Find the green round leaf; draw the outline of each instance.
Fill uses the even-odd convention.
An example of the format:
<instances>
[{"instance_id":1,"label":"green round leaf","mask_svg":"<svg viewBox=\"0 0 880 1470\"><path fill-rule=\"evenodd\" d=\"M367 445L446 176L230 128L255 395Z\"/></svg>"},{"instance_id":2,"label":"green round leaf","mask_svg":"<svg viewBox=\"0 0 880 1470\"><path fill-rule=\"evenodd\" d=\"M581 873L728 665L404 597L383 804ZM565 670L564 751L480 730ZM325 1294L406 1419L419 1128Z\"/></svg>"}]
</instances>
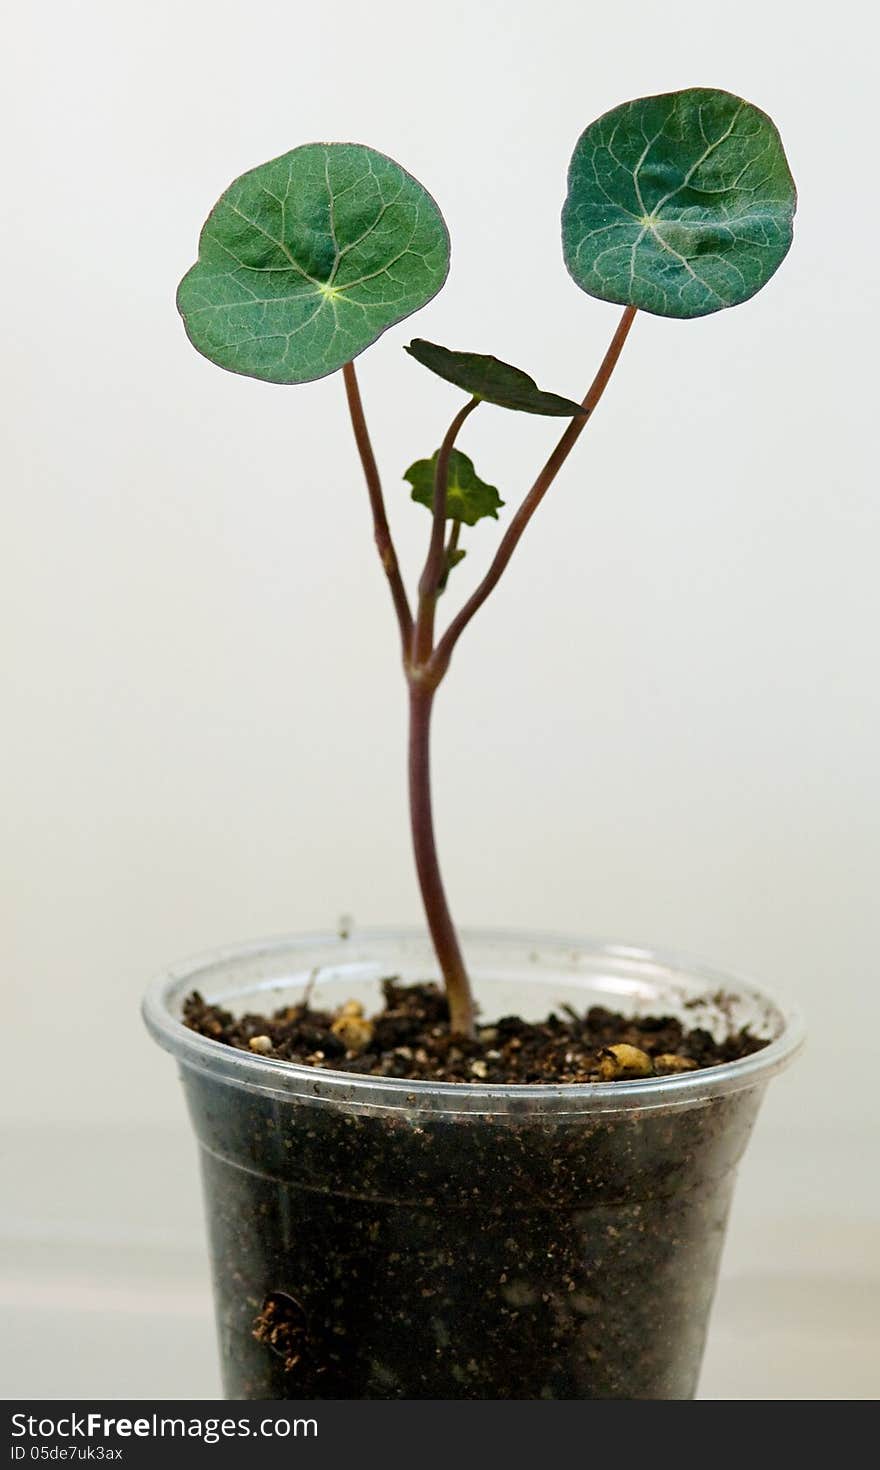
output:
<instances>
[{"instance_id":1,"label":"green round leaf","mask_svg":"<svg viewBox=\"0 0 880 1470\"><path fill-rule=\"evenodd\" d=\"M453 351L421 339L415 339L404 349L425 367L479 399L510 409L548 416L581 416L585 411L578 403L539 389L532 378L522 371L489 355Z\"/></svg>"},{"instance_id":2,"label":"green round leaf","mask_svg":"<svg viewBox=\"0 0 880 1470\"><path fill-rule=\"evenodd\" d=\"M587 128L577 143L570 166L562 223L564 260L573 278L588 294L665 316L698 317L743 302L755 294L775 272L790 247L797 194L777 129L768 115L726 91L697 88L631 101L607 113Z\"/></svg>"},{"instance_id":3,"label":"green round leaf","mask_svg":"<svg viewBox=\"0 0 880 1470\"><path fill-rule=\"evenodd\" d=\"M485 517L497 518L497 510L505 504L495 488L480 479L470 458L454 447L450 454L448 470L446 518L472 526ZM436 466L439 450L432 457L415 462L404 474L404 479L411 484L413 500L433 509Z\"/></svg>"},{"instance_id":4,"label":"green round leaf","mask_svg":"<svg viewBox=\"0 0 880 1470\"><path fill-rule=\"evenodd\" d=\"M449 236L436 204L420 184L391 159L360 144L307 144L242 175L228 188L209 215L201 233L198 260L179 284L177 302L190 340L201 353L227 370L280 384L312 381L335 371L371 344L383 331L427 303L443 285L449 265Z\"/></svg>"}]
</instances>

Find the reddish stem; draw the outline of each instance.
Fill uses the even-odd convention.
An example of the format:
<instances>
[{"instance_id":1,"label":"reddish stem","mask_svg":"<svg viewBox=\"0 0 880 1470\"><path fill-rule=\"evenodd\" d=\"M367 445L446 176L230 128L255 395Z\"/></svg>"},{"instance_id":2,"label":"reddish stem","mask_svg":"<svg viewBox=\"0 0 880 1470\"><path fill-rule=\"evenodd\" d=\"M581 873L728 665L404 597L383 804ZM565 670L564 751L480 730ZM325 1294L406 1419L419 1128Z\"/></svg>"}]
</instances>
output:
<instances>
[{"instance_id":1,"label":"reddish stem","mask_svg":"<svg viewBox=\"0 0 880 1470\"><path fill-rule=\"evenodd\" d=\"M432 810L430 764L430 729L435 689L411 680L410 688L409 786L411 827L416 867L428 926L445 985L450 1011L451 1031L470 1038L474 1033L475 1011L471 986L446 897L438 860Z\"/></svg>"},{"instance_id":2,"label":"reddish stem","mask_svg":"<svg viewBox=\"0 0 880 1470\"><path fill-rule=\"evenodd\" d=\"M582 406L586 413L570 422L512 521L483 580L434 647L434 625L437 599L448 564L448 549L445 543L449 460L457 434L479 400L473 399L458 412L443 441L436 464L431 542L420 582L417 615L413 621L400 573L385 512L380 480L369 438L353 364L347 364L343 370L350 412L372 507L376 542L390 585L401 634L410 695L409 786L412 837L417 871L428 926L448 995L452 1031L469 1037L474 1033L475 1011L469 979L446 897L437 854L431 794L430 735L434 695L446 671L458 638L498 583L528 523L578 439L607 386L635 316L635 308L627 306Z\"/></svg>"},{"instance_id":3,"label":"reddish stem","mask_svg":"<svg viewBox=\"0 0 880 1470\"><path fill-rule=\"evenodd\" d=\"M342 369L352 426L365 477L373 518L375 542L387 577L398 622L405 661L408 657L413 627L413 621L386 514L380 478L367 427L358 383L353 362L348 362Z\"/></svg>"},{"instance_id":4,"label":"reddish stem","mask_svg":"<svg viewBox=\"0 0 880 1470\"><path fill-rule=\"evenodd\" d=\"M419 600L413 636L412 657L413 668L417 677L422 666L427 664L433 651L434 641L434 623L437 599L446 567L445 543L448 478L450 458L458 433L469 415L478 405L479 400L473 397L455 416L445 436L438 454L435 468L432 531L427 557L419 584Z\"/></svg>"},{"instance_id":5,"label":"reddish stem","mask_svg":"<svg viewBox=\"0 0 880 1470\"><path fill-rule=\"evenodd\" d=\"M410 690L409 789L412 840L418 878L426 917L449 1001L451 1029L456 1033L472 1037L474 1030L474 1004L472 990L441 878L433 821L430 754L430 727L436 683L428 672L433 651L436 604L448 566L445 542L449 462L458 432L479 401L473 398L456 414L441 444L435 469L432 532L428 552L419 585L419 599L412 639L412 651L408 674Z\"/></svg>"}]
</instances>

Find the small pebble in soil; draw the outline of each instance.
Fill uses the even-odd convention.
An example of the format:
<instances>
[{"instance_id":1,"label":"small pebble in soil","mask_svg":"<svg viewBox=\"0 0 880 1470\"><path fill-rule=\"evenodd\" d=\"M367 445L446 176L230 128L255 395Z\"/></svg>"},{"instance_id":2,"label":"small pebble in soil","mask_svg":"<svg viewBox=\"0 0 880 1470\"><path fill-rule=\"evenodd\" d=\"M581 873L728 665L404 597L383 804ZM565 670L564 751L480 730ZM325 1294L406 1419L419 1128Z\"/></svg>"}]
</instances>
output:
<instances>
[{"instance_id":1,"label":"small pebble in soil","mask_svg":"<svg viewBox=\"0 0 880 1470\"><path fill-rule=\"evenodd\" d=\"M654 1057L654 1071L659 1074L674 1074L696 1069L697 1063L692 1059L675 1054L664 1053Z\"/></svg>"},{"instance_id":2,"label":"small pebble in soil","mask_svg":"<svg viewBox=\"0 0 880 1470\"><path fill-rule=\"evenodd\" d=\"M268 1054L272 1052L273 1048L273 1044L271 1038L267 1035L261 1034L250 1038L248 1044L251 1051L260 1054Z\"/></svg>"},{"instance_id":3,"label":"small pebble in soil","mask_svg":"<svg viewBox=\"0 0 880 1470\"><path fill-rule=\"evenodd\" d=\"M601 1049L599 1056L599 1068L602 1081L610 1081L649 1076L653 1071L651 1060L646 1052L635 1046L623 1043Z\"/></svg>"},{"instance_id":4,"label":"small pebble in soil","mask_svg":"<svg viewBox=\"0 0 880 1470\"><path fill-rule=\"evenodd\" d=\"M349 1055L356 1056L366 1051L373 1037L373 1024L365 1018L362 1004L355 1000L348 1000L338 1011L330 1027L332 1033L343 1042Z\"/></svg>"}]
</instances>

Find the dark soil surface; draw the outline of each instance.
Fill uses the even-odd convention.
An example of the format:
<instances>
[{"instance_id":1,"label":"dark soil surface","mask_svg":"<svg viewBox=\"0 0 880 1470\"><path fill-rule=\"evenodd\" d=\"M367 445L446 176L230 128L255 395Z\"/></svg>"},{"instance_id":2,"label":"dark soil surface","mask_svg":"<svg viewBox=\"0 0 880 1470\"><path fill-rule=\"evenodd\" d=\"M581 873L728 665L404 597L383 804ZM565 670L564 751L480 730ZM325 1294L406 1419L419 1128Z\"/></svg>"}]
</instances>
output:
<instances>
[{"instance_id":1,"label":"dark soil surface","mask_svg":"<svg viewBox=\"0 0 880 1470\"><path fill-rule=\"evenodd\" d=\"M689 1029L674 1017L639 1016L633 1019L597 1006L581 1015L567 1007L536 1024L511 1016L478 1028L474 1040L451 1034L446 996L433 984L405 986L389 979L383 983L385 1008L368 1019L357 1002L350 1002L333 1012L310 1008L309 999L269 1015L247 1014L238 1018L193 992L184 1005L184 1021L191 1029L233 1047L277 1059L339 1071L403 1079L493 1084L576 1083L622 1080L688 1071L737 1060L763 1048L768 1042L743 1029L718 1042L705 1028Z\"/></svg>"}]
</instances>

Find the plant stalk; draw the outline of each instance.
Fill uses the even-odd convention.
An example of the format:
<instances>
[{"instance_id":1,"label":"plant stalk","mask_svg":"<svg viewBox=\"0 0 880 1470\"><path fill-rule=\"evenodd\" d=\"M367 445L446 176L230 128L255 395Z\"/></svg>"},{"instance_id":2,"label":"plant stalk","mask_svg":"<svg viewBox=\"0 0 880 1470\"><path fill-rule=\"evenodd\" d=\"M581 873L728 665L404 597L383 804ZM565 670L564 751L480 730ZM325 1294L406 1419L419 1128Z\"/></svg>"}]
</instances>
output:
<instances>
[{"instance_id":1,"label":"plant stalk","mask_svg":"<svg viewBox=\"0 0 880 1470\"><path fill-rule=\"evenodd\" d=\"M450 458L458 434L466 419L478 405L479 400L473 397L455 416L438 451L434 483L432 532L427 557L418 587L419 597L413 637L412 662L416 675L429 661L434 647L434 624L437 600L446 567L445 546L448 478Z\"/></svg>"},{"instance_id":2,"label":"plant stalk","mask_svg":"<svg viewBox=\"0 0 880 1470\"><path fill-rule=\"evenodd\" d=\"M446 897L438 860L432 810L430 762L430 734L435 688L411 680L410 687L409 789L412 838L417 872L428 926L445 985L450 1011L450 1024L453 1033L468 1037L474 1036L475 1010L470 982Z\"/></svg>"},{"instance_id":3,"label":"plant stalk","mask_svg":"<svg viewBox=\"0 0 880 1470\"><path fill-rule=\"evenodd\" d=\"M366 425L353 363L343 368L348 404L372 507L376 542L389 582L400 629L410 700L408 771L411 830L416 867L426 918L449 1002L451 1030L456 1034L471 1037L476 1025L472 991L442 881L436 845L431 792L430 737L434 697L461 633L498 583L528 523L570 453L607 386L635 316L635 308L627 307L582 405L586 413L570 422L507 529L486 575L435 646L434 628L437 599L448 567L449 547L456 544L455 530L446 544L446 515L449 462L458 431L480 400L472 399L456 414L438 453L435 475L432 532L428 554L419 584L416 617L412 617L387 522L379 476Z\"/></svg>"},{"instance_id":4,"label":"plant stalk","mask_svg":"<svg viewBox=\"0 0 880 1470\"><path fill-rule=\"evenodd\" d=\"M404 660L408 660L413 628L413 621L386 514L381 482L366 422L357 378L353 361L343 365L342 371L353 430L364 473L372 512L375 542L388 580L400 632Z\"/></svg>"},{"instance_id":5,"label":"plant stalk","mask_svg":"<svg viewBox=\"0 0 880 1470\"><path fill-rule=\"evenodd\" d=\"M418 590L418 604L412 636L411 660L407 670L410 692L409 786L410 815L414 855L424 910L449 1003L451 1031L469 1037L474 1033L474 1003L472 990L447 900L439 866L433 820L430 755L430 726L437 681L430 676L430 662L433 651L436 604L448 567L445 539L449 462L458 432L479 401L473 398L454 417L439 449L435 470L431 540Z\"/></svg>"}]
</instances>

